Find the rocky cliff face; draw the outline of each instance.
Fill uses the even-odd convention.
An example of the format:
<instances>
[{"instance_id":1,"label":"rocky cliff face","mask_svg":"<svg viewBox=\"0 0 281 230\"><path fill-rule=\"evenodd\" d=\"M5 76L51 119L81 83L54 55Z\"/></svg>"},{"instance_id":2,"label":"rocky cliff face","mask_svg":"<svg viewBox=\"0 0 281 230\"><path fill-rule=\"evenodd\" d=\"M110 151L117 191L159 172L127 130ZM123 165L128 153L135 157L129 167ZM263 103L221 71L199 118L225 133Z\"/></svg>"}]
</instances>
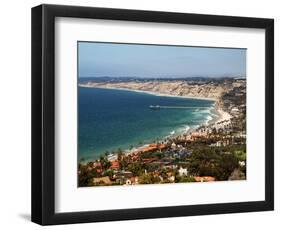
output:
<instances>
[{"instance_id":1,"label":"rocky cliff face","mask_svg":"<svg viewBox=\"0 0 281 230\"><path fill-rule=\"evenodd\" d=\"M171 95L180 96L185 96L203 98L208 98L217 100L225 93L230 91L234 86L231 84L209 82L201 83L182 81L146 81L142 82L134 81L128 82L88 82L82 86L92 87L107 88L114 88L145 91L155 93Z\"/></svg>"}]
</instances>

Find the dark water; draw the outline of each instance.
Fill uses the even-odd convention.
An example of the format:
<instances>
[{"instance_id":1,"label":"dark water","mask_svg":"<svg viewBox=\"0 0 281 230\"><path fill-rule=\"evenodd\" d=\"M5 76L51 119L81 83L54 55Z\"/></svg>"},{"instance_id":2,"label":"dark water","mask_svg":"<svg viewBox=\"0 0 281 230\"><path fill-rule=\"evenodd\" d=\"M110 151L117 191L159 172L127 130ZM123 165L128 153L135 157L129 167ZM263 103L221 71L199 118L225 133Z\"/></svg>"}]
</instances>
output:
<instances>
[{"instance_id":1,"label":"dark water","mask_svg":"<svg viewBox=\"0 0 281 230\"><path fill-rule=\"evenodd\" d=\"M79 87L78 110L79 115L78 124L78 158L87 160L96 159L106 151L113 151L119 148L125 150L133 146L136 147L153 141L158 139L162 139L170 135L174 132L177 134L203 123L210 119L212 115L210 111L214 104L212 101L151 95L150 94L119 90L107 89L87 88ZM174 108L153 110L149 108L150 105L196 107L209 107L205 109L193 108L184 109Z\"/></svg>"}]
</instances>

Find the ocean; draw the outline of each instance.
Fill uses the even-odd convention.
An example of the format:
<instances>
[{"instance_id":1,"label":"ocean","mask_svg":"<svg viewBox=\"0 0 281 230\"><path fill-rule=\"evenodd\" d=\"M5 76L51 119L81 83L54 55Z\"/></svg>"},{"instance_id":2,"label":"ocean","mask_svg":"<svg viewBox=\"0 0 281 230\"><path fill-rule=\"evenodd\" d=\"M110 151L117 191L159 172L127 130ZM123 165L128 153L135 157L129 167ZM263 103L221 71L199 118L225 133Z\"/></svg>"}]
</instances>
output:
<instances>
[{"instance_id":1,"label":"ocean","mask_svg":"<svg viewBox=\"0 0 281 230\"><path fill-rule=\"evenodd\" d=\"M78 87L78 159L83 159L87 161L96 159L107 151L115 151L119 149L126 150L130 148L137 147L163 139L172 135L177 135L196 127L212 119L216 115L211 112L214 107L214 101L154 95L145 93L122 90ZM151 109L150 105L158 105L164 108L156 109Z\"/></svg>"}]
</instances>

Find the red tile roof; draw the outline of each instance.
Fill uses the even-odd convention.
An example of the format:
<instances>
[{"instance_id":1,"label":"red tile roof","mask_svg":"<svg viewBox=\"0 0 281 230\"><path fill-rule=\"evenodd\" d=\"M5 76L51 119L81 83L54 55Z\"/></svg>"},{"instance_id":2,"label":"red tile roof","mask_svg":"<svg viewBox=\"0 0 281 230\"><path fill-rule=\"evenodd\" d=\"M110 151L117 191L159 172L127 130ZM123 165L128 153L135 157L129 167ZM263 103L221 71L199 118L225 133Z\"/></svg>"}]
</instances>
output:
<instances>
[{"instance_id":1,"label":"red tile roof","mask_svg":"<svg viewBox=\"0 0 281 230\"><path fill-rule=\"evenodd\" d=\"M120 165L118 161L116 160L110 162L111 164L110 169L119 169L120 167Z\"/></svg>"}]
</instances>

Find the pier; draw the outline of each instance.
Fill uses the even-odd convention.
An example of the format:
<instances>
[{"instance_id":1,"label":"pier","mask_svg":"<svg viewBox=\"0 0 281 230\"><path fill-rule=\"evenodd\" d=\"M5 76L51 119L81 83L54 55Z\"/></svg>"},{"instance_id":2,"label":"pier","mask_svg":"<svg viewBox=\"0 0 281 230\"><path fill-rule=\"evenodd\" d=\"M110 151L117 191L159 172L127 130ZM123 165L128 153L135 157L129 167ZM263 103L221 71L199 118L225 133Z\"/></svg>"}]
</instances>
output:
<instances>
[{"instance_id":1,"label":"pier","mask_svg":"<svg viewBox=\"0 0 281 230\"><path fill-rule=\"evenodd\" d=\"M207 109L210 107L205 107L189 106L166 106L154 105L150 105L149 108L152 109Z\"/></svg>"}]
</instances>

